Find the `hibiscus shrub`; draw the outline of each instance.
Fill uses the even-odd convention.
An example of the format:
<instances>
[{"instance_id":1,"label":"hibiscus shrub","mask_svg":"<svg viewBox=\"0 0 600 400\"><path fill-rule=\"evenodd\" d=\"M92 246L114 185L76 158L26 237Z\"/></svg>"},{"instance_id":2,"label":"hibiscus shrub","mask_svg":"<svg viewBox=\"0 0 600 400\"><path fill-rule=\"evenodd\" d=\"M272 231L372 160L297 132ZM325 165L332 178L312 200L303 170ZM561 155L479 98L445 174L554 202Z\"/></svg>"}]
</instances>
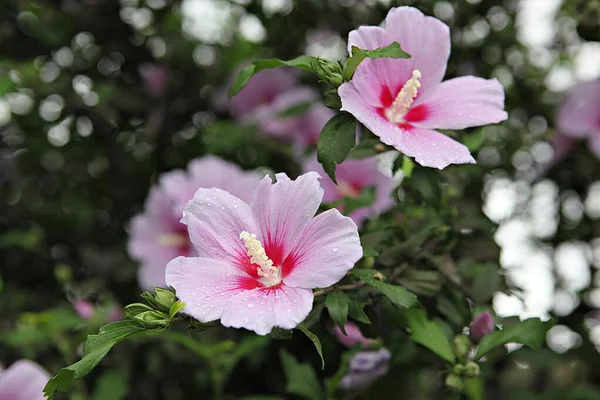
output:
<instances>
[{"instance_id":1,"label":"hibiscus shrub","mask_svg":"<svg viewBox=\"0 0 600 400\"><path fill-rule=\"evenodd\" d=\"M390 399L599 399L597 290L590 266L600 267L600 187L600 69L596 60L600 9L593 0L556 4L523 0L386 1L68 0L58 1L8 2L0 6L0 107L1 267L0 400L75 399Z\"/></svg>"}]
</instances>

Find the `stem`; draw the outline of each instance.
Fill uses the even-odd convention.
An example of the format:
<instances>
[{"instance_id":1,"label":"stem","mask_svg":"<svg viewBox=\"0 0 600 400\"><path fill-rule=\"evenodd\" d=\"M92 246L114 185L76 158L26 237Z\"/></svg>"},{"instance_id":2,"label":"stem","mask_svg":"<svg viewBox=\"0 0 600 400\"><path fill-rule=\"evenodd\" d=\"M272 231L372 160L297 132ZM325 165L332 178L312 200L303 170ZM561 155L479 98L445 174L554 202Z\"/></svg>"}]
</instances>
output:
<instances>
[{"instance_id":1,"label":"stem","mask_svg":"<svg viewBox=\"0 0 600 400\"><path fill-rule=\"evenodd\" d=\"M356 289L361 287L365 285L363 282L358 282L358 283L342 285L335 286L315 291L313 296L318 296L330 293L339 290L348 291Z\"/></svg>"}]
</instances>

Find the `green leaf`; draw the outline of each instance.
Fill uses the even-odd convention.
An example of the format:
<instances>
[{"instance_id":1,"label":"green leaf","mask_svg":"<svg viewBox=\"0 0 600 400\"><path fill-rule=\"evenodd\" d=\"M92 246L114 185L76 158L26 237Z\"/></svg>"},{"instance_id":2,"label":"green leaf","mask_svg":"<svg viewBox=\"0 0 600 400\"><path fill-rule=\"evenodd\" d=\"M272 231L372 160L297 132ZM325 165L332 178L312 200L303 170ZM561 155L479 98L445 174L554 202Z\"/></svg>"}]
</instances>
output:
<instances>
[{"instance_id":1,"label":"green leaf","mask_svg":"<svg viewBox=\"0 0 600 400\"><path fill-rule=\"evenodd\" d=\"M363 247L363 257L376 257L380 254L374 249L369 247Z\"/></svg>"},{"instance_id":2,"label":"green leaf","mask_svg":"<svg viewBox=\"0 0 600 400\"><path fill-rule=\"evenodd\" d=\"M440 325L434 321L428 320L426 311L423 309L414 308L405 311L405 313L411 333L411 338L414 342L419 343L450 363L454 363L456 359L451 343Z\"/></svg>"},{"instance_id":3,"label":"green leaf","mask_svg":"<svg viewBox=\"0 0 600 400\"><path fill-rule=\"evenodd\" d=\"M47 383L43 391L45 396L50 397L57 391L68 391L74 379L79 379L88 374L106 355L114 345L126 339L130 336L145 330L142 326L131 321L119 321L107 324L101 328L98 334L88 336L83 349L83 358L79 361L71 365L60 370L58 374Z\"/></svg>"},{"instance_id":4,"label":"green leaf","mask_svg":"<svg viewBox=\"0 0 600 400\"><path fill-rule=\"evenodd\" d=\"M286 392L292 394L296 395L309 400L320 400L324 399L323 390L316 374L309 364L300 363L290 354L286 351L282 349L280 355L284 373L286 378Z\"/></svg>"},{"instance_id":5,"label":"green leaf","mask_svg":"<svg viewBox=\"0 0 600 400\"><path fill-rule=\"evenodd\" d=\"M229 97L233 97L243 89L254 75L262 70L273 69L286 66L299 68L305 70L313 72L313 63L317 62L318 58L310 56L304 56L304 55L288 61L277 59L265 59L256 61L241 70L236 79L228 91Z\"/></svg>"},{"instance_id":6,"label":"green leaf","mask_svg":"<svg viewBox=\"0 0 600 400\"><path fill-rule=\"evenodd\" d=\"M341 164L346 158L351 149L356 145L356 121L349 113L341 112L328 121L321 132L317 144L317 155L318 161L322 164L325 171L331 178L336 183L335 173L336 165Z\"/></svg>"},{"instance_id":7,"label":"green leaf","mask_svg":"<svg viewBox=\"0 0 600 400\"><path fill-rule=\"evenodd\" d=\"M395 285L383 282L376 278L378 271L367 269L357 269L355 268L350 271L352 275L356 276L362 281L378 290L396 305L405 308L409 308L417 303L417 296L406 289L400 286Z\"/></svg>"},{"instance_id":8,"label":"green leaf","mask_svg":"<svg viewBox=\"0 0 600 400\"><path fill-rule=\"evenodd\" d=\"M461 142L468 148L470 152L474 152L480 149L484 142L484 129L481 128L470 134L463 135Z\"/></svg>"},{"instance_id":9,"label":"green leaf","mask_svg":"<svg viewBox=\"0 0 600 400\"><path fill-rule=\"evenodd\" d=\"M128 394L128 387L125 375L120 371L116 370L110 370L103 374L96 385L92 400L121 400Z\"/></svg>"},{"instance_id":10,"label":"green leaf","mask_svg":"<svg viewBox=\"0 0 600 400\"><path fill-rule=\"evenodd\" d=\"M473 298L477 304L485 304L490 300L496 291L498 291L502 283L502 279L496 266L492 265L485 265L477 275L473 281L472 292Z\"/></svg>"},{"instance_id":11,"label":"green leaf","mask_svg":"<svg viewBox=\"0 0 600 400\"><path fill-rule=\"evenodd\" d=\"M467 396L469 400L485 400L485 395L484 382L481 376L471 378L466 378L464 381L464 391Z\"/></svg>"},{"instance_id":12,"label":"green leaf","mask_svg":"<svg viewBox=\"0 0 600 400\"><path fill-rule=\"evenodd\" d=\"M382 58L409 58L412 56L401 49L399 42L394 42L383 48L378 48L374 50L364 50L352 45L351 51L352 55L346 62L343 69L344 77L347 81L351 80L356 69L365 58L375 59Z\"/></svg>"},{"instance_id":13,"label":"green leaf","mask_svg":"<svg viewBox=\"0 0 600 400\"><path fill-rule=\"evenodd\" d=\"M523 321L511 326L507 326L502 330L491 332L482 338L477 349L475 358L479 359L496 347L513 342L521 343L535 350L539 349L545 341L547 331L552 326L552 321L544 322L537 318L532 318Z\"/></svg>"},{"instance_id":14,"label":"green leaf","mask_svg":"<svg viewBox=\"0 0 600 400\"><path fill-rule=\"evenodd\" d=\"M16 247L25 250L33 250L39 247L44 237L44 232L40 227L35 226L27 230L10 230L0 234L0 248L5 248Z\"/></svg>"},{"instance_id":15,"label":"green leaf","mask_svg":"<svg viewBox=\"0 0 600 400\"><path fill-rule=\"evenodd\" d=\"M401 169L404 176L404 177L408 178L411 177L413 171L415 166L414 161L410 158L406 156L403 157L402 165Z\"/></svg>"},{"instance_id":16,"label":"green leaf","mask_svg":"<svg viewBox=\"0 0 600 400\"><path fill-rule=\"evenodd\" d=\"M356 299L357 300L351 300L349 307L349 316L353 319L359 322L366 324L370 324L371 322L367 315L365 314L364 309L367 303L364 301Z\"/></svg>"},{"instance_id":17,"label":"green leaf","mask_svg":"<svg viewBox=\"0 0 600 400\"><path fill-rule=\"evenodd\" d=\"M288 330L276 327L274 327L269 335L270 337L274 339L278 339L287 340L292 339L293 335L293 330Z\"/></svg>"},{"instance_id":18,"label":"green leaf","mask_svg":"<svg viewBox=\"0 0 600 400\"><path fill-rule=\"evenodd\" d=\"M325 363L322 351L322 346L320 341L318 337L302 324L301 324L296 328L302 331L313 343L321 359L322 365L322 369L324 369Z\"/></svg>"},{"instance_id":19,"label":"green leaf","mask_svg":"<svg viewBox=\"0 0 600 400\"><path fill-rule=\"evenodd\" d=\"M325 305L331 318L335 324L339 326L343 333L346 334L345 328L344 326L347 321L349 309L349 305L350 301L348 297L344 292L340 291L335 291L328 294L325 301Z\"/></svg>"}]
</instances>

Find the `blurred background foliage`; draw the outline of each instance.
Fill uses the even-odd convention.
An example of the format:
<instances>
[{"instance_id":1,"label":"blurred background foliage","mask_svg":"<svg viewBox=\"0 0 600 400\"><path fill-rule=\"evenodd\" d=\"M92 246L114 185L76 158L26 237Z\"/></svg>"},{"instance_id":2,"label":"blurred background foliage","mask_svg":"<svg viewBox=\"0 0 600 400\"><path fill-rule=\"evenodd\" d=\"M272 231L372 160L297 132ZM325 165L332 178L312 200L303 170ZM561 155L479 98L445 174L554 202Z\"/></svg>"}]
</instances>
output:
<instances>
[{"instance_id":1,"label":"blurred background foliage","mask_svg":"<svg viewBox=\"0 0 600 400\"><path fill-rule=\"evenodd\" d=\"M443 321L449 335L460 333L480 310L493 309L504 324L530 315L556 319L542 352L513 348L490 355L481 367L488 399L600 399L599 314L600 223L600 166L584 143L577 143L564 158L548 167L554 156L555 110L571 85L600 76L600 2L596 0L454 0L450 1L318 0L63 0L59 1L5 0L0 5L0 202L0 359L5 366L20 358L34 359L52 373L78 359L78 346L106 320L102 315L83 321L72 308L77 299L87 299L102 309L138 301L137 266L125 253L128 220L142 209L146 194L161 172L184 167L189 160L210 152L249 169L259 168L296 175L301 171L290 145L233 122L227 112L224 91L234 72L248 60L264 57L292 58L307 53L336 59L344 57L347 33L361 24L378 25L392 5L412 5L450 25L453 45L446 78L468 74L499 80L505 88L508 122L453 134L474 150L478 164L435 171L417 166L398 188L399 206L363 228L362 242L379 253L376 268L399 271L393 279L418 294L432 317ZM310 363L320 380L333 377L341 363L342 347L331 333L331 321L324 315L311 329L321 338L327 363L323 372L310 342L297 334L288 342L221 328L192 334L192 345L183 327L170 336L138 338L117 346L91 375L57 398L89 399L234 398L291 398L290 381L307 379L298 365L280 369L280 351L284 348L299 361ZM363 392L337 393L338 398L389 398L426 399L453 398L444 384L445 362L409 340L402 317L389 302L361 298L372 324L362 326L364 332L382 338L393 354L391 372ZM322 300L314 308L323 311Z\"/></svg>"}]
</instances>

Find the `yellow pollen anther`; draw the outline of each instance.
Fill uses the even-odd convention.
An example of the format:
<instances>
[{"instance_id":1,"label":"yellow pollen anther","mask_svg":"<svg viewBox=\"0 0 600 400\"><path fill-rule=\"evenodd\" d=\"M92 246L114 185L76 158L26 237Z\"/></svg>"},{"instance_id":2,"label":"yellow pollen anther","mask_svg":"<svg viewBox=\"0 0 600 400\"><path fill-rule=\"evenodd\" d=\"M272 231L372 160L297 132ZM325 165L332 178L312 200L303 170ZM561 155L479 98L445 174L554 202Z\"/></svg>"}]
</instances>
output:
<instances>
[{"instance_id":1,"label":"yellow pollen anther","mask_svg":"<svg viewBox=\"0 0 600 400\"><path fill-rule=\"evenodd\" d=\"M391 106L385 110L385 117L391 122L396 124L404 122L404 117L408 112L418 93L418 90L421 85L419 81L421 74L419 70L415 70L412 72L412 76L405 84L398 94Z\"/></svg>"},{"instance_id":2,"label":"yellow pollen anther","mask_svg":"<svg viewBox=\"0 0 600 400\"><path fill-rule=\"evenodd\" d=\"M160 245L167 247L185 247L188 243L188 239L185 235L176 233L166 233L168 234L163 234L159 236L157 240Z\"/></svg>"},{"instance_id":3,"label":"yellow pollen anther","mask_svg":"<svg viewBox=\"0 0 600 400\"><path fill-rule=\"evenodd\" d=\"M273 262L268 257L260 241L256 239L256 235L244 231L240 233L240 239L244 240L244 245L248 250L247 254L250 256L250 261L258 266L257 269L257 274L266 279L269 285L275 285L281 281L279 269L273 265Z\"/></svg>"}]
</instances>

